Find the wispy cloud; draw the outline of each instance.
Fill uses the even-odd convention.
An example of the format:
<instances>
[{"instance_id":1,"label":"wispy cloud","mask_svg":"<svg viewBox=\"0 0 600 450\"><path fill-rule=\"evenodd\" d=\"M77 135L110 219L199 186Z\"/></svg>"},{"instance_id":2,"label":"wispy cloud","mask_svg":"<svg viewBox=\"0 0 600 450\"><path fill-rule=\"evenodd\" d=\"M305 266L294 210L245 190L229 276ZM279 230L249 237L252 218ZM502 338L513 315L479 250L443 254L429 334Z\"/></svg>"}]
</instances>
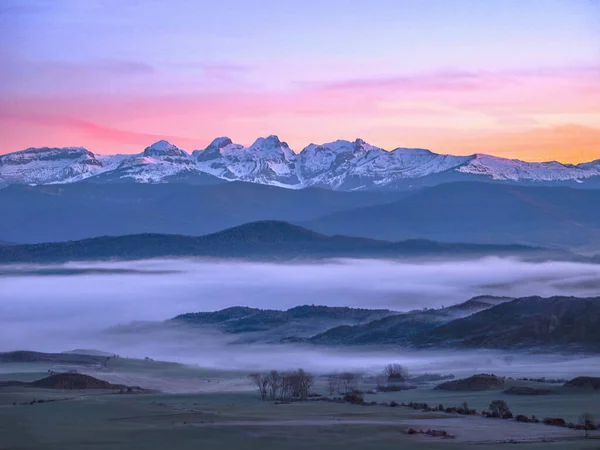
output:
<instances>
[{"instance_id":1,"label":"wispy cloud","mask_svg":"<svg viewBox=\"0 0 600 450\"><path fill-rule=\"evenodd\" d=\"M448 70L429 73L420 73L394 76L344 79L338 81L321 83L298 83L309 89L334 90L377 90L381 89L390 90L410 90L443 92L464 91L489 90L513 87L533 81L544 80L559 80L596 86L600 85L600 66L585 66L579 67L537 68L515 70L495 71L482 71Z\"/></svg>"},{"instance_id":2,"label":"wispy cloud","mask_svg":"<svg viewBox=\"0 0 600 450\"><path fill-rule=\"evenodd\" d=\"M167 139L183 147L193 145L195 141L185 137L139 132L100 125L94 122L66 117L29 114L6 114L0 112L0 120L5 120L16 121L70 130L75 135L79 134L83 136L83 141L87 138L93 140L98 140L110 144L132 144L137 145L141 149L154 142L163 139Z\"/></svg>"}]
</instances>

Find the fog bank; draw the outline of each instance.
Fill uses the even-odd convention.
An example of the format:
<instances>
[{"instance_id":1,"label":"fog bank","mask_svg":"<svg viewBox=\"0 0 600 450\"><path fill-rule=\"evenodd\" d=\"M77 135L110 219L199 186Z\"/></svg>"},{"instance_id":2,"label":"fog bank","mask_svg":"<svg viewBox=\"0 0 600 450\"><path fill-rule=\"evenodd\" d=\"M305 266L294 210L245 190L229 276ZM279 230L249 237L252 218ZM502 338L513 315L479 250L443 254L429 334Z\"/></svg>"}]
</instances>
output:
<instances>
[{"instance_id":1,"label":"fog bank","mask_svg":"<svg viewBox=\"0 0 600 450\"><path fill-rule=\"evenodd\" d=\"M518 296L539 295L543 296L560 295L593 296L600 294L600 266L573 262L532 263L512 259L487 258L475 260L416 262L400 262L376 260L340 260L316 263L278 264L222 261L164 260L67 264L58 266L4 266L0 272L0 351L27 349L43 351L61 351L76 348L96 348L128 356L149 356L162 359L203 363L214 366L248 366L261 355L270 360L304 360L307 366L323 366L317 361L344 359L346 365L373 366L366 354L357 362L343 353L311 352L290 347L264 348L254 345L251 351L220 352L232 338L224 335L198 336L198 340L173 336L147 336L143 338L108 336L101 331L112 326L139 320L164 320L185 312L208 311L239 305L263 308L284 309L303 304L314 304L371 308L386 308L400 311L418 308L447 306L479 295Z\"/></svg>"}]
</instances>

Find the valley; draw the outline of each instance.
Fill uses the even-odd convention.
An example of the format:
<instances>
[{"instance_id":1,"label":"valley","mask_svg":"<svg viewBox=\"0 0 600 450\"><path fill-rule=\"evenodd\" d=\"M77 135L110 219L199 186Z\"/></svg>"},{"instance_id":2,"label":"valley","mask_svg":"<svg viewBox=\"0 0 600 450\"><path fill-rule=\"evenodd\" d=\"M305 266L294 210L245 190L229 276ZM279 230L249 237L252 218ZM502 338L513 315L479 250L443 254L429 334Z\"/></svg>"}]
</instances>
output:
<instances>
[{"instance_id":1,"label":"valley","mask_svg":"<svg viewBox=\"0 0 600 450\"><path fill-rule=\"evenodd\" d=\"M102 368L91 365L71 365L62 367L120 384L98 389L93 384L65 389L45 383L45 387L7 386L2 380L18 378L28 380L48 376L44 372L58 367L50 360L59 356L45 357L46 361L8 362L11 354L1 354L4 362L0 363L0 427L4 446L21 449L23 433L27 436L27 448L63 448L87 445L89 435L94 435L94 445L122 448L116 442L127 442L128 448L161 448L168 443L183 448L195 448L199 445L221 448L244 445L249 441L257 448L276 448L285 444L300 449L326 445L335 448L395 448L399 445L417 449L457 448L481 449L528 448L594 449L597 444L598 433L591 430L589 439L584 439L584 431L538 423L525 423L509 419L498 419L438 411L437 405L459 406L466 402L476 411L485 410L493 400L504 399L515 413L530 417L560 417L575 424L582 410L597 414L598 393L581 388L569 389L558 384L507 379L500 390L468 392L434 390L439 381L420 381L414 389L391 392L378 392L377 371L357 374L352 388L364 392L364 404L354 404L340 400L329 400L328 374L316 374L311 389L312 397L306 401L261 401L245 371L223 371L150 360L138 360L112 356ZM513 386L543 386L558 392L535 400L501 392ZM121 383L146 383L162 389L148 392L128 392ZM410 433L420 429L434 429L451 437L445 438ZM424 403L435 406L435 411L422 411ZM519 372L518 367L504 370ZM72 378L83 375L64 374Z\"/></svg>"}]
</instances>

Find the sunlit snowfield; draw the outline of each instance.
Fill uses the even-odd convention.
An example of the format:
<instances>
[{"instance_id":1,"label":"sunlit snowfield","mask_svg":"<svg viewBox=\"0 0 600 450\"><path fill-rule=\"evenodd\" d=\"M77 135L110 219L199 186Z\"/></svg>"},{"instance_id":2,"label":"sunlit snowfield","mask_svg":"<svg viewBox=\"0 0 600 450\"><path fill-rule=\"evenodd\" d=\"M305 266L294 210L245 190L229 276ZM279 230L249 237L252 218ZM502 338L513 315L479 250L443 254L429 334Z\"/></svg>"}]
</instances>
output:
<instances>
[{"instance_id":1,"label":"sunlit snowfield","mask_svg":"<svg viewBox=\"0 0 600 450\"><path fill-rule=\"evenodd\" d=\"M70 264L58 266L3 266L0 271L0 351L27 349L42 351L61 351L78 348L94 348L133 357L150 357L225 369L244 369L265 367L286 369L301 362L303 367L319 371L342 366L350 369L365 370L385 364L390 358L390 351L337 350L289 345L270 346L254 344L250 347L229 344L233 337L221 333L161 331L129 335L103 333L106 328L135 321L154 321L168 319L180 313L215 310L239 305L263 308L285 309L302 304L380 308L404 311L418 308L447 306L480 295L526 296L531 295L566 295L589 296L597 294L600 283L600 266L567 262L530 263L511 259L488 258L481 260L434 261L415 263L374 260L341 260L322 263L280 264L218 261L164 260ZM589 359L572 361L560 356L543 356L518 359L509 369L499 353L482 351L454 353L451 357L441 353L410 354L392 350L396 359L400 356L413 371L446 370L456 373L489 370L547 375L548 364L559 375L590 373L600 364L591 364Z\"/></svg>"}]
</instances>

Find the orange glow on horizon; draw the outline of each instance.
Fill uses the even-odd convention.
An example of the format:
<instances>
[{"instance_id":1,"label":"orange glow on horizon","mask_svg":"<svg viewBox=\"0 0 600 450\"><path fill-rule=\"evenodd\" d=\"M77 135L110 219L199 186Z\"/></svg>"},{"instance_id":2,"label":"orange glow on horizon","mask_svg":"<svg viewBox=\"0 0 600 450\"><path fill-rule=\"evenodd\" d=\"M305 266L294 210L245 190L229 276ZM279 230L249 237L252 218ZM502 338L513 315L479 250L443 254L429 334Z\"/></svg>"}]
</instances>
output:
<instances>
[{"instance_id":1,"label":"orange glow on horizon","mask_svg":"<svg viewBox=\"0 0 600 450\"><path fill-rule=\"evenodd\" d=\"M0 132L3 138L0 154L36 146L83 146L99 154L138 153L157 140L165 139L188 151L204 148L214 137L229 136L233 141L248 146L258 137L276 134L297 152L310 143L323 143L341 139L352 140L359 137L372 144L390 150L399 147L427 148L435 152L462 155L486 153L496 156L533 161L557 160L564 163L576 163L600 159L600 87L597 69L574 69L548 74L475 73L463 78L442 74L384 79L351 80L334 84L318 84L285 91L241 91L159 95L91 95L74 97L60 96L50 98L14 96L0 102Z\"/></svg>"}]
</instances>

